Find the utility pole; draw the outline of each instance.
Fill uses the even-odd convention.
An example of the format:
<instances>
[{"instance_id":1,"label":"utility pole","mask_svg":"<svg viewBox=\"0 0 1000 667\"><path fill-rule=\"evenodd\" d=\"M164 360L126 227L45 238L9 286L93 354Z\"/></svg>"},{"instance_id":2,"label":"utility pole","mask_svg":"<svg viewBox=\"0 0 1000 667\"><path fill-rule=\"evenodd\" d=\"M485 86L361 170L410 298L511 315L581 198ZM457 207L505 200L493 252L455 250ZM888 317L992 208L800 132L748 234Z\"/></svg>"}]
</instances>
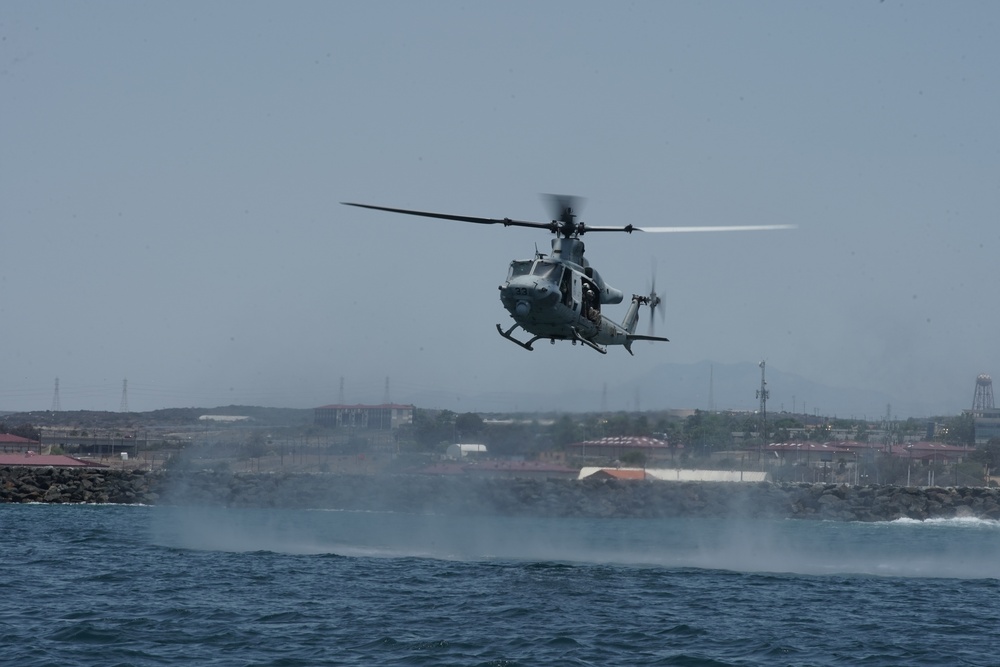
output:
<instances>
[{"instance_id":1,"label":"utility pole","mask_svg":"<svg viewBox=\"0 0 1000 667\"><path fill-rule=\"evenodd\" d=\"M769 396L769 392L766 387L765 372L765 361L762 360L759 364L761 371L761 383L760 388L757 392L757 397L760 402L760 418L761 422L760 431L760 444L758 450L758 461L760 461L763 448L767 438L766 402Z\"/></svg>"},{"instance_id":2,"label":"utility pole","mask_svg":"<svg viewBox=\"0 0 1000 667\"><path fill-rule=\"evenodd\" d=\"M715 412L714 389L714 365L710 365L709 391L708 402L708 412Z\"/></svg>"}]
</instances>

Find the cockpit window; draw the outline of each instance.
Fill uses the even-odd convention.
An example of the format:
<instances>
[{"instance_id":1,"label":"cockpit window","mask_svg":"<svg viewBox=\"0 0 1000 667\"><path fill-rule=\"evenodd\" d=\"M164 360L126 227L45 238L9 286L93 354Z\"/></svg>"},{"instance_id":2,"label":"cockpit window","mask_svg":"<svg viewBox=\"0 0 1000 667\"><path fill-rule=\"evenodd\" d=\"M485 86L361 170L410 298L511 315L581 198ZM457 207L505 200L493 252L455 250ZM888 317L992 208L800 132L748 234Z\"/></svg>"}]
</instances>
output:
<instances>
[{"instance_id":1,"label":"cockpit window","mask_svg":"<svg viewBox=\"0 0 1000 667\"><path fill-rule=\"evenodd\" d=\"M532 266L532 261L525 260L523 261L513 261L510 266L509 271L508 280L520 276L529 274Z\"/></svg>"},{"instance_id":2,"label":"cockpit window","mask_svg":"<svg viewBox=\"0 0 1000 667\"><path fill-rule=\"evenodd\" d=\"M535 264L531 274L557 283L558 283L561 277L563 265L543 260L539 260Z\"/></svg>"}]
</instances>

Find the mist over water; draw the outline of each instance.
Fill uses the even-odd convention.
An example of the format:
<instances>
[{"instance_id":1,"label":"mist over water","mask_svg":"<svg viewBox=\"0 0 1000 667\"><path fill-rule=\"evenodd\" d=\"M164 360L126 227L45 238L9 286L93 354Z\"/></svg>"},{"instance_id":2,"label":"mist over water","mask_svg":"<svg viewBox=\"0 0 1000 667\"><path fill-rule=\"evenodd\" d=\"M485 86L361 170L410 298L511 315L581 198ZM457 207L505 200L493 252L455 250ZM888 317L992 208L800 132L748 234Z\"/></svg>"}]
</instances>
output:
<instances>
[{"instance_id":1,"label":"mist over water","mask_svg":"<svg viewBox=\"0 0 1000 667\"><path fill-rule=\"evenodd\" d=\"M753 573L788 573L806 575L864 575L931 578L1000 579L1000 522L972 519L857 523L784 520L659 519L561 519L453 516L322 510L249 510L214 508L156 508L152 539L160 545L183 549L230 552L269 552L299 555L327 554L351 557L426 558L455 561L506 561L701 569Z\"/></svg>"},{"instance_id":2,"label":"mist over water","mask_svg":"<svg viewBox=\"0 0 1000 667\"><path fill-rule=\"evenodd\" d=\"M699 667L797 665L995 665L998 652L1000 524L980 521L897 522L877 524L784 521L532 519L367 512L123 506L23 505L0 505L5 552L0 561L3 660L15 664L103 667L107 665L327 666L408 665L445 666L682 665Z\"/></svg>"}]
</instances>

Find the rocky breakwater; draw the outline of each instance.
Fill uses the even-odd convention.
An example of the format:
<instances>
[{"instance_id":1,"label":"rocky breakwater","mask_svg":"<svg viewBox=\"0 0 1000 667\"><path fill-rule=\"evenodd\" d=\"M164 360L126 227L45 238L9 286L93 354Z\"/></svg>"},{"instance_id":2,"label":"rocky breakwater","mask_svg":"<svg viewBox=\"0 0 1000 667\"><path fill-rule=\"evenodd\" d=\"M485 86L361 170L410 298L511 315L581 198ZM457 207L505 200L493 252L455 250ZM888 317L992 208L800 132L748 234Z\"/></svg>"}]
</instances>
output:
<instances>
[{"instance_id":1,"label":"rocky breakwater","mask_svg":"<svg viewBox=\"0 0 1000 667\"><path fill-rule=\"evenodd\" d=\"M493 478L489 477L408 475L380 476L322 474L258 474L196 473L177 478L162 488L163 500L174 504L222 504L235 507L319 508L376 511L431 512L443 514L483 514L517 516L658 518L671 517L795 518L855 521L972 517L1000 520L1000 490L981 487L932 488L806 484L735 483Z\"/></svg>"},{"instance_id":2,"label":"rocky breakwater","mask_svg":"<svg viewBox=\"0 0 1000 667\"><path fill-rule=\"evenodd\" d=\"M981 487L933 488L807 484L736 483L496 478L467 476L399 475L384 476L292 473L157 472L37 468L0 468L0 502L118 503L331 509L451 514L481 514L515 516L651 518L680 517L735 518L793 518L854 521L972 517L1000 520L1000 490Z\"/></svg>"},{"instance_id":3,"label":"rocky breakwater","mask_svg":"<svg viewBox=\"0 0 1000 667\"><path fill-rule=\"evenodd\" d=\"M0 467L0 502L11 503L103 503L126 504L154 504L160 499L156 491L158 479L156 475L139 470L129 471L101 469L57 468L59 467Z\"/></svg>"}]
</instances>

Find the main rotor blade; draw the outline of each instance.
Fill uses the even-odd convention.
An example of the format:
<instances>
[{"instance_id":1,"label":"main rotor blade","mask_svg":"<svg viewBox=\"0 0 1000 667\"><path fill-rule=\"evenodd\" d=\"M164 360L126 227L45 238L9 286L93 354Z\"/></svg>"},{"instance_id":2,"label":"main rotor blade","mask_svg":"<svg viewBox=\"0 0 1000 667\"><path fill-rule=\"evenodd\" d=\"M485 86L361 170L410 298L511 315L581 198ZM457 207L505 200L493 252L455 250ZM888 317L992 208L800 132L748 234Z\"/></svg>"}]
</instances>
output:
<instances>
[{"instance_id":1,"label":"main rotor blade","mask_svg":"<svg viewBox=\"0 0 1000 667\"><path fill-rule=\"evenodd\" d=\"M796 229L796 225L777 224L773 225L757 225L735 226L687 226L665 227L650 227L634 228L634 231L638 231L656 233L679 233L702 232L722 232L745 231L768 231L775 230ZM592 228L587 231L594 231Z\"/></svg>"},{"instance_id":2,"label":"main rotor blade","mask_svg":"<svg viewBox=\"0 0 1000 667\"><path fill-rule=\"evenodd\" d=\"M579 229L579 233L600 232L620 232L631 233L634 231L642 231L642 230L630 224L622 227L596 226L591 226L581 223L578 225Z\"/></svg>"},{"instance_id":3,"label":"main rotor blade","mask_svg":"<svg viewBox=\"0 0 1000 667\"><path fill-rule=\"evenodd\" d=\"M466 222L478 224L501 224L505 226L515 226L547 229L554 232L552 223L545 223L513 220L508 218L497 219L467 216L462 216L404 209L392 208L358 203L340 202L344 205L409 215Z\"/></svg>"}]
</instances>

